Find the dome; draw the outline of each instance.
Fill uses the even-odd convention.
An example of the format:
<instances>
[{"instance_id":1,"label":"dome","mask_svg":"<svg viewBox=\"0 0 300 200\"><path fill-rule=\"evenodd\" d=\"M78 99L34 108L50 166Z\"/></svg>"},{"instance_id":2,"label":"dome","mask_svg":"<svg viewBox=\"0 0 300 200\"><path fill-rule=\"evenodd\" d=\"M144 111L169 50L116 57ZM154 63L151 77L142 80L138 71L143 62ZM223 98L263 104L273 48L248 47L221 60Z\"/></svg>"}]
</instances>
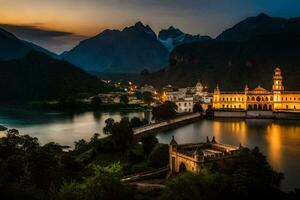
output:
<instances>
[{"instance_id":1,"label":"dome","mask_svg":"<svg viewBox=\"0 0 300 200\"><path fill-rule=\"evenodd\" d=\"M260 86L256 87L253 91L254 91L258 93L264 93L269 91L259 85Z\"/></svg>"}]
</instances>

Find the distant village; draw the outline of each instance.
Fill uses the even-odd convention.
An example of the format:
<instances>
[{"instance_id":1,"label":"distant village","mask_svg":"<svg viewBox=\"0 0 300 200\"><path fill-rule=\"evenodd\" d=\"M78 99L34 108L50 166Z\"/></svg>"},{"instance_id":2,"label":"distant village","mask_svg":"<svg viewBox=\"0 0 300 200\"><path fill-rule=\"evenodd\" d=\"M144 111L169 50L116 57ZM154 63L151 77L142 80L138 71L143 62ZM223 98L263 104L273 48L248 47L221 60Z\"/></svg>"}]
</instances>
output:
<instances>
[{"instance_id":1,"label":"distant village","mask_svg":"<svg viewBox=\"0 0 300 200\"><path fill-rule=\"evenodd\" d=\"M126 104L136 105L147 104L152 106L156 106L162 104L163 102L170 101L176 104L178 113L186 113L193 112L193 107L197 102L201 106L204 111L212 107L213 93L208 92L208 88L198 81L196 85L192 87L182 87L184 88L173 87L172 85L168 85L158 90L151 85L144 84L146 85L139 86L130 81L125 83L119 82L113 83L109 80L103 80L107 83L112 84L119 90L114 92L104 93L100 93L97 95L101 100L103 104L118 104L122 103L124 96L126 96ZM148 98L148 100L144 99L145 94ZM92 97L87 100L91 101L93 97Z\"/></svg>"}]
</instances>

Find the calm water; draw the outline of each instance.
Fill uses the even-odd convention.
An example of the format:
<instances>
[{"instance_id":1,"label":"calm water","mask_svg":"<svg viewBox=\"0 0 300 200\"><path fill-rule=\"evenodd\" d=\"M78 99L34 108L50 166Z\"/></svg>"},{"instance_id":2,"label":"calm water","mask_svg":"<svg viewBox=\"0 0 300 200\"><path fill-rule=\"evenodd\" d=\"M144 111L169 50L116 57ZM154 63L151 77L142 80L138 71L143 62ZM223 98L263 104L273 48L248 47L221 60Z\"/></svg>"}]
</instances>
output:
<instances>
[{"instance_id":1,"label":"calm water","mask_svg":"<svg viewBox=\"0 0 300 200\"><path fill-rule=\"evenodd\" d=\"M56 142L65 145L73 146L75 141L82 139L89 140L94 133L99 133L103 136L102 130L105 125L105 120L108 118L112 118L118 121L123 117L128 117L130 118L135 117L144 118L145 114L142 112L114 112L110 113L104 112L88 112L75 114L63 113L53 113L37 112L25 110L19 110L5 109L1 108L0 111L0 124L8 128L14 128L19 130L20 134L28 134L39 139L40 143L43 144L50 142Z\"/></svg>"},{"instance_id":2,"label":"calm water","mask_svg":"<svg viewBox=\"0 0 300 200\"><path fill-rule=\"evenodd\" d=\"M233 120L228 119L224 120L204 120L170 131L159 133L157 136L160 142L165 143L169 143L173 134L178 143L186 143L206 141L206 136L210 137L215 136L217 141L234 145L242 144L243 146L252 147L258 146L267 157L272 166L285 174L285 179L283 183L283 190L292 189L296 187L300 188L300 121L284 121L262 120ZM97 113L89 112L78 114L54 113L46 113L18 110L6 109L0 108L0 124L10 128L15 128L19 130L21 134L28 134L38 138L42 144L54 141L66 145L73 146L74 141L81 139L89 140L94 133L101 133L106 119L111 117L118 121L124 116L131 117L149 118L149 114L141 112L121 113L122 112L106 113Z\"/></svg>"},{"instance_id":3,"label":"calm water","mask_svg":"<svg viewBox=\"0 0 300 200\"><path fill-rule=\"evenodd\" d=\"M223 120L205 120L176 129L161 133L157 136L160 141L164 143L169 143L173 135L178 143L190 143L206 141L206 136L210 137L215 136L217 141L234 145L239 145L240 143L244 146L252 148L258 146L262 152L266 155L273 168L284 173L285 179L281 187L285 190L289 190L295 188L295 187L300 188L300 121L284 121L262 120L255 119L251 120L237 120L225 119Z\"/></svg>"}]
</instances>

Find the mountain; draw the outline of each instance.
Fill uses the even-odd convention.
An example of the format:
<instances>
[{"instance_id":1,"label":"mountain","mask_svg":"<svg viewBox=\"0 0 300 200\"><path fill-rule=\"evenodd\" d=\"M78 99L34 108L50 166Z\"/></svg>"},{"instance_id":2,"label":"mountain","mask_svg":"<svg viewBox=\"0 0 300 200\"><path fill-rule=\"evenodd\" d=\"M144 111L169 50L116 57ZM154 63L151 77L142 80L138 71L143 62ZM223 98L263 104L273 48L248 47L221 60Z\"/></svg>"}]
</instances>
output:
<instances>
[{"instance_id":1,"label":"mountain","mask_svg":"<svg viewBox=\"0 0 300 200\"><path fill-rule=\"evenodd\" d=\"M247 18L240 22L229 29L220 34L216 39L226 41L244 41L256 36L278 33L299 32L300 30L300 18L294 18L288 19L276 17L271 17L263 13L262 13L257 16Z\"/></svg>"},{"instance_id":2,"label":"mountain","mask_svg":"<svg viewBox=\"0 0 300 200\"><path fill-rule=\"evenodd\" d=\"M5 30L0 28L0 60L8 60L12 59L21 58L23 57L31 51L34 50L42 52L54 57L58 56L57 55L47 50L32 43L24 41L19 39L11 33L6 31Z\"/></svg>"},{"instance_id":3,"label":"mountain","mask_svg":"<svg viewBox=\"0 0 300 200\"><path fill-rule=\"evenodd\" d=\"M246 19L224 32L215 40L206 41L180 45L173 50L169 59L169 66L157 72L150 74L146 74L143 78L144 83L152 84L158 87L164 86L170 84L177 86L187 86L194 85L198 80L202 80L211 90L218 84L222 90L243 90L246 83L252 88L259 84L264 87L271 89L273 71L276 66L280 67L284 76L284 82L286 89L295 90L299 90L300 86L300 22L299 18L288 19L274 18L264 15L259 16Z\"/></svg>"},{"instance_id":4,"label":"mountain","mask_svg":"<svg viewBox=\"0 0 300 200\"><path fill-rule=\"evenodd\" d=\"M66 60L88 71L102 72L129 73L139 73L144 69L148 69L149 71L153 71L163 68L167 63L168 55L168 51L159 41L155 33L148 25L146 26L139 22L133 26L124 28L122 31L116 30L106 30L96 36L83 41L77 46L71 50L61 55L62 59Z\"/></svg>"},{"instance_id":5,"label":"mountain","mask_svg":"<svg viewBox=\"0 0 300 200\"><path fill-rule=\"evenodd\" d=\"M35 51L30 51L25 57L13 60L0 61L0 92L1 90L0 100L25 100L48 99L58 99L62 97L75 96L83 94L94 94L111 89L108 86L95 77L65 61L55 59L43 53Z\"/></svg>"},{"instance_id":6,"label":"mountain","mask_svg":"<svg viewBox=\"0 0 300 200\"><path fill-rule=\"evenodd\" d=\"M178 29L172 26L167 29L164 29L160 31L158 37L162 44L170 51L171 51L177 46L183 44L200 41L204 41L212 39L208 36L193 35L185 33Z\"/></svg>"}]
</instances>

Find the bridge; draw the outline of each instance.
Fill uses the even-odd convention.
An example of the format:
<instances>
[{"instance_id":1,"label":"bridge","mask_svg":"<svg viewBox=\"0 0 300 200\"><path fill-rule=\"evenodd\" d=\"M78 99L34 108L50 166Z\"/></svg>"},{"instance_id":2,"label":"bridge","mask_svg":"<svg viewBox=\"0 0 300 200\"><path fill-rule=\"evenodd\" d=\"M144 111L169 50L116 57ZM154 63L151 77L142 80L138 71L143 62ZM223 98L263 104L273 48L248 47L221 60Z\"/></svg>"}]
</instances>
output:
<instances>
[{"instance_id":1,"label":"bridge","mask_svg":"<svg viewBox=\"0 0 300 200\"><path fill-rule=\"evenodd\" d=\"M195 121L201 118L203 114L199 113L191 113L193 114L188 114L176 117L176 118L159 122L157 123L148 124L144 126L138 127L133 129L134 135L134 137L137 142L141 141L142 138L150 134L152 134L158 131L168 130L169 129L178 127Z\"/></svg>"}]
</instances>

